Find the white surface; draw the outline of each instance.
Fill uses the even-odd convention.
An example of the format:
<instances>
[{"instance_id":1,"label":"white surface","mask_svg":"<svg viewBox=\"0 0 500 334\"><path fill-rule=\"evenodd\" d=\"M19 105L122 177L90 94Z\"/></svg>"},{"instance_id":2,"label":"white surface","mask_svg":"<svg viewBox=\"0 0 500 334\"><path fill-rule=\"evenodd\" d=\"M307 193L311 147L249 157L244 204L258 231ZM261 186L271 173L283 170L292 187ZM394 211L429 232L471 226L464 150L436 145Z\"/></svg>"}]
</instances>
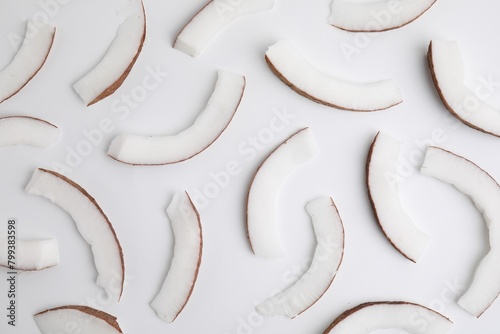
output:
<instances>
[{"instance_id":1,"label":"white surface","mask_svg":"<svg viewBox=\"0 0 500 334\"><path fill-rule=\"evenodd\" d=\"M478 262L486 253L488 236L483 219L469 199L447 185L417 173L425 150L420 143L428 141L467 156L500 180L499 139L469 128L448 114L434 90L425 58L430 39L459 40L467 71L466 81L473 87L480 84L480 78L500 80L498 1L438 1L425 15L402 29L376 35L354 35L328 26L330 1L277 1L275 10L241 18L222 31L196 60L171 47L177 32L204 2L200 0L170 1L150 0L145 3L149 28L144 49L129 77L114 95L87 109L71 86L96 64L115 36L119 21L115 13L125 1L67 1L49 21L59 29L53 49L42 70L20 93L0 105L0 115L28 114L49 120L61 128L61 141L50 148L12 147L1 148L0 232L5 231L8 217L18 217L19 238L55 236L60 244L61 263L53 269L18 276L19 301L18 328L7 327L4 315L0 312L0 333L38 333L32 315L47 308L61 305L90 303L116 316L126 333L140 333L146 322L151 332L233 334L248 328L257 334L286 333L320 333L343 311L366 300L411 300L440 310L455 321L449 334L492 332L500 330L500 301L496 301L478 320L454 303L469 284ZM245 98L228 132L202 154L182 164L152 168L125 166L105 156L110 141L116 134L132 130L150 133L176 133L190 125L210 95L218 68L247 75ZM393 77L402 89L405 102L388 110L367 114L340 111L314 103L294 93L272 74L263 59L266 48L281 38L292 38L308 58L315 59L323 69L340 62L342 74L367 79ZM55 162L68 166L67 175L85 185L112 221L124 249L127 283L120 304L108 304L95 284L96 274L89 246L81 239L69 215L45 199L23 193L34 167L51 167ZM342 266L331 288L314 306L293 320L282 317L260 318L254 311L255 304L266 299L274 288L290 285L306 270L315 245L314 234L303 205L308 199L331 194L341 212L346 232L346 248ZM317 157L294 173L282 187L277 205L278 226L286 257L280 260L261 259L251 254L244 225L246 195L251 177L270 150L303 126L311 126L321 151ZM364 182L365 161L370 143L379 129L403 141L401 156L404 184L400 191L408 212L432 239L418 264L413 264L394 251L380 231L371 212ZM175 192L187 189L197 203L204 226L204 257L195 290L180 319L172 324L164 323L149 306L165 277L174 239L164 211ZM7 65L18 51L10 46L9 36L24 36L24 20L42 11L37 1L0 1L0 67ZM7 280L0 277L0 305L6 303ZM340 48L348 45L358 48L348 61ZM496 87L487 102L500 105L500 89ZM145 79L153 87L142 100L139 91ZM157 68L170 76L146 77ZM69 153L78 148L87 155L79 159ZM207 190L213 198L200 198ZM218 174L219 185L212 179ZM272 123L276 131L268 132Z\"/></svg>"}]
</instances>

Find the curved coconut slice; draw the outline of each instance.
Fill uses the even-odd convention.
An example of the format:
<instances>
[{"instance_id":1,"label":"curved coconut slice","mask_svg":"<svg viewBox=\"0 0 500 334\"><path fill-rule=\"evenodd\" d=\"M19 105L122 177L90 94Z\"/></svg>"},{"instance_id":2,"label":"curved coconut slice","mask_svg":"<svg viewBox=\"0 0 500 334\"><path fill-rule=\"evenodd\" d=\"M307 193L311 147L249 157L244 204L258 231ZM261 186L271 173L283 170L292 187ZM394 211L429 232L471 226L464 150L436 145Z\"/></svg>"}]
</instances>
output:
<instances>
[{"instance_id":1,"label":"curved coconut slice","mask_svg":"<svg viewBox=\"0 0 500 334\"><path fill-rule=\"evenodd\" d=\"M45 62L51 49L56 31L56 28L47 24L42 24L29 21L27 23L27 32L33 32L30 36L26 36L18 52L10 64L0 71L0 103L11 97L20 91L39 71Z\"/></svg>"},{"instance_id":2,"label":"curved coconut slice","mask_svg":"<svg viewBox=\"0 0 500 334\"><path fill-rule=\"evenodd\" d=\"M71 215L80 233L87 243L91 245L95 264L98 273L97 284L107 292L110 301L119 301L123 291L124 281L124 263L122 249L112 225L93 197L84 189L73 181L53 171L40 168L35 170L31 179L26 188L26 193L43 196L59 206Z\"/></svg>"},{"instance_id":3,"label":"curved coconut slice","mask_svg":"<svg viewBox=\"0 0 500 334\"><path fill-rule=\"evenodd\" d=\"M478 317L489 307L500 293L500 273L497 266L500 261L500 186L488 173L472 162L458 155L437 147L429 147L426 153L425 159L421 169L422 174L431 176L452 185L464 194L468 196L483 215L489 230L490 251L481 261L477 268L472 282L467 292L459 299L458 304L470 313Z\"/></svg>"},{"instance_id":4,"label":"curved coconut slice","mask_svg":"<svg viewBox=\"0 0 500 334\"><path fill-rule=\"evenodd\" d=\"M282 315L293 318L305 311L321 298L333 281L342 261L344 249L344 228L336 206L331 198L325 197L310 202L306 205L306 209L311 217L315 233L317 244L311 264L307 271L295 284L279 294L273 297L268 299L256 307L257 313L267 316Z\"/></svg>"},{"instance_id":5,"label":"curved coconut slice","mask_svg":"<svg viewBox=\"0 0 500 334\"><path fill-rule=\"evenodd\" d=\"M58 141L59 137L59 129L54 125L44 120L27 116L11 116L0 118L0 146L21 145L29 145L39 147L46 147Z\"/></svg>"},{"instance_id":6,"label":"curved coconut slice","mask_svg":"<svg viewBox=\"0 0 500 334\"><path fill-rule=\"evenodd\" d=\"M70 333L91 334L110 334L123 333L115 317L102 311L86 306L80 306L70 305L46 310L33 316L39 329L42 334L61 333Z\"/></svg>"},{"instance_id":7,"label":"curved coconut slice","mask_svg":"<svg viewBox=\"0 0 500 334\"><path fill-rule=\"evenodd\" d=\"M212 1L207 4L185 25L176 38L173 47L193 57L197 57L217 34L228 24L239 17L272 9L275 2L274 0L249 0L227 1Z\"/></svg>"},{"instance_id":8,"label":"curved coconut slice","mask_svg":"<svg viewBox=\"0 0 500 334\"><path fill-rule=\"evenodd\" d=\"M327 75L312 65L300 55L288 40L282 40L268 48L265 57L268 66L277 77L297 93L315 102L334 108L355 111L375 111L389 108L403 102L400 90L396 83L391 79L368 83L357 83Z\"/></svg>"},{"instance_id":9,"label":"curved coconut slice","mask_svg":"<svg viewBox=\"0 0 500 334\"><path fill-rule=\"evenodd\" d=\"M169 271L160 291L151 304L152 308L156 311L158 316L163 320L167 322L173 322L184 308L188 301L192 293L198 274L201 262L203 243L201 223L198 211L187 193L180 193L175 195L167 209L167 213L170 219L175 238L174 253Z\"/></svg>"},{"instance_id":10,"label":"curved coconut slice","mask_svg":"<svg viewBox=\"0 0 500 334\"><path fill-rule=\"evenodd\" d=\"M389 180L388 176L393 175L397 175L396 165L398 161L400 149L400 143L389 135L379 132L374 139L369 151L366 168L366 183L371 205L377 221L379 225L386 237L396 250L411 261L416 262L423 252L428 241L429 237L418 229L402 208L399 197L398 184L395 184Z\"/></svg>"},{"instance_id":11,"label":"curved coconut slice","mask_svg":"<svg viewBox=\"0 0 500 334\"><path fill-rule=\"evenodd\" d=\"M449 41L431 40L429 47L427 57L433 81L438 93L446 108L455 116L465 124L477 130L500 137L500 110L494 108L477 98L474 92L464 84L465 72L457 41Z\"/></svg>"},{"instance_id":12,"label":"curved coconut slice","mask_svg":"<svg viewBox=\"0 0 500 334\"><path fill-rule=\"evenodd\" d=\"M121 15L126 15L127 19L118 27L117 33L115 38L102 59L93 69L77 82L74 84L73 88L87 105L89 106L101 100L114 93L122 84L127 77L135 63L142 49L144 43L146 32L146 22L145 13L142 0L129 0L128 5L118 13Z\"/></svg>"},{"instance_id":13,"label":"curved coconut slice","mask_svg":"<svg viewBox=\"0 0 500 334\"><path fill-rule=\"evenodd\" d=\"M393 0L364 3L340 0L333 0L331 7L331 13L328 20L330 24L343 30L354 32L377 32L390 30L399 28L412 22L418 18L434 4L437 0L403 0L393 1Z\"/></svg>"},{"instance_id":14,"label":"curved coconut slice","mask_svg":"<svg viewBox=\"0 0 500 334\"><path fill-rule=\"evenodd\" d=\"M29 240L17 239L15 247L15 263L9 262L9 257L8 250L9 242L8 236L0 235L0 266L13 269L13 270L32 271L36 271L53 267L59 263L58 241L54 238L41 240Z\"/></svg>"},{"instance_id":15,"label":"curved coconut slice","mask_svg":"<svg viewBox=\"0 0 500 334\"><path fill-rule=\"evenodd\" d=\"M439 313L433 310L418 304L401 301L389 301L385 302L368 302L348 310L341 314L322 334L368 334L376 330L389 329L394 329L396 328L405 330L409 333L422 334L443 334L449 331L452 325L452 321ZM414 320L420 318L425 320L424 325L419 321Z\"/></svg>"},{"instance_id":16,"label":"curved coconut slice","mask_svg":"<svg viewBox=\"0 0 500 334\"><path fill-rule=\"evenodd\" d=\"M245 77L240 75L224 71L218 71L218 79L214 91L206 105L190 127L175 135L161 136L142 136L127 134L121 134L114 138L108 150L108 155L114 159L121 162L134 165L159 165L175 163L187 160L200 153L210 146L222 133L230 123L241 101L245 87Z\"/></svg>"},{"instance_id":17,"label":"curved coconut slice","mask_svg":"<svg viewBox=\"0 0 500 334\"><path fill-rule=\"evenodd\" d=\"M246 221L248 237L252 250L255 255L271 258L276 258L283 257L284 255L275 224L275 203L278 192L283 181L295 168L309 160L317 154L318 150L315 140L309 128L305 128L294 134L279 146L269 155L258 169L254 176L248 192Z\"/></svg>"}]
</instances>

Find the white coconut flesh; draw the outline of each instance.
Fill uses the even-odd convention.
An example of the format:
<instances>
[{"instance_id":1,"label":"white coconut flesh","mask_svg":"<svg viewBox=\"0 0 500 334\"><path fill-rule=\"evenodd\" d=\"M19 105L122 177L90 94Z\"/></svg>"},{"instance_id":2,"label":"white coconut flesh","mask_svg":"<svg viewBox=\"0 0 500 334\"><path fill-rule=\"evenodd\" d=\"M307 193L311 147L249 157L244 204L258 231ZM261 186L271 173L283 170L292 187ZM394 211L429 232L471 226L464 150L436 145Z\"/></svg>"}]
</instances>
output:
<instances>
[{"instance_id":1,"label":"white coconut flesh","mask_svg":"<svg viewBox=\"0 0 500 334\"><path fill-rule=\"evenodd\" d=\"M8 246L12 245L9 241L8 236L4 235L0 235L0 266L10 268L11 264L14 270L31 271L35 271L49 268L55 266L59 263L59 254L58 243L56 238L35 240L21 239L17 239L14 244L15 248L15 259L13 262L9 262Z\"/></svg>"},{"instance_id":2,"label":"white coconut flesh","mask_svg":"<svg viewBox=\"0 0 500 334\"><path fill-rule=\"evenodd\" d=\"M266 159L258 169L250 186L247 203L247 231L250 244L255 255L270 258L279 258L285 256L278 235L275 220L275 204L279 189L286 178L290 174L300 165L312 159L318 153L318 148L313 135L309 128L305 128L294 134L272 152Z\"/></svg>"},{"instance_id":3,"label":"white coconut flesh","mask_svg":"<svg viewBox=\"0 0 500 334\"><path fill-rule=\"evenodd\" d=\"M113 334L122 333L121 329L116 321L116 318L106 313L89 307L79 306L66 306L44 311L33 316L37 326L42 334L65 333L96 334Z\"/></svg>"},{"instance_id":4,"label":"white coconut flesh","mask_svg":"<svg viewBox=\"0 0 500 334\"><path fill-rule=\"evenodd\" d=\"M333 201L329 196L311 201L306 205L306 209L311 217L317 243L312 261L310 266L304 275L293 285L287 289L273 297L268 299L256 307L258 313L265 316L270 316L281 315L293 318L305 311L321 298L331 284L342 261L344 248L344 230L341 218Z\"/></svg>"},{"instance_id":5,"label":"white coconut flesh","mask_svg":"<svg viewBox=\"0 0 500 334\"><path fill-rule=\"evenodd\" d=\"M420 231L403 209L400 200L398 183L391 182L390 177L398 175L396 167L398 162L400 150L400 143L392 137L386 134L379 132L373 142L368 156L366 180L371 205L379 225L383 232L394 248L411 261L415 262L419 259L425 248L429 239L427 235Z\"/></svg>"},{"instance_id":6,"label":"white coconut flesh","mask_svg":"<svg viewBox=\"0 0 500 334\"><path fill-rule=\"evenodd\" d=\"M425 159L421 168L421 173L435 178L452 185L466 196L470 197L476 207L482 214L489 232L490 251L480 262L476 270L471 284L463 296L459 299L458 304L470 313L478 317L492 304L500 292L500 271L497 266L500 261L500 186L488 173L467 159L445 150L437 147L429 147L426 153Z\"/></svg>"},{"instance_id":7,"label":"white coconut flesh","mask_svg":"<svg viewBox=\"0 0 500 334\"><path fill-rule=\"evenodd\" d=\"M51 49L55 34L56 28L47 24L34 23L33 21L27 21L27 33L19 50L12 61L4 68L0 72L0 103L16 94L36 75L45 62Z\"/></svg>"},{"instance_id":8,"label":"white coconut flesh","mask_svg":"<svg viewBox=\"0 0 500 334\"><path fill-rule=\"evenodd\" d=\"M429 46L428 57L429 64L434 83L440 97L447 109L464 123L471 127L483 132L491 134L496 136L500 136L500 110L491 106L485 102L482 96L476 96L475 92L467 87L464 82L465 76L465 71L459 47L457 41L452 41L432 40Z\"/></svg>"},{"instance_id":9,"label":"white coconut flesh","mask_svg":"<svg viewBox=\"0 0 500 334\"><path fill-rule=\"evenodd\" d=\"M99 63L88 73L73 85L74 89L86 104L90 105L113 93L121 85L133 66L142 48L146 32L146 20L143 5L141 0L129 0L126 6L118 14L127 16L126 20L119 26L115 38L109 47L106 53Z\"/></svg>"},{"instance_id":10,"label":"white coconut flesh","mask_svg":"<svg viewBox=\"0 0 500 334\"><path fill-rule=\"evenodd\" d=\"M109 302L118 302L122 294L124 281L124 266L122 250L112 225L102 210L93 198L80 186L66 177L55 172L39 168L35 170L31 179L26 188L26 193L42 196L54 203L70 214L83 238L91 247L98 275L97 280L97 285L103 288L107 293Z\"/></svg>"},{"instance_id":11,"label":"white coconut flesh","mask_svg":"<svg viewBox=\"0 0 500 334\"><path fill-rule=\"evenodd\" d=\"M197 57L207 46L214 37L228 24L239 17L272 9L275 3L275 0L239 0L235 1L229 0L219 0L215 1L211 1L202 8L183 28L176 38L173 47L193 57Z\"/></svg>"},{"instance_id":12,"label":"white coconut flesh","mask_svg":"<svg viewBox=\"0 0 500 334\"><path fill-rule=\"evenodd\" d=\"M215 88L205 107L199 114L192 125L178 134L162 136L144 136L128 134L121 134L114 138L108 150L108 155L114 159L121 162L134 165L158 165L175 163L187 160L208 148L222 133L228 126L236 112L242 98L245 87L245 77L240 75L225 71L219 71Z\"/></svg>"},{"instance_id":13,"label":"white coconut flesh","mask_svg":"<svg viewBox=\"0 0 500 334\"><path fill-rule=\"evenodd\" d=\"M174 253L168 273L164 282L159 292L150 305L157 313L158 317L167 322L173 322L185 307L192 293L198 274L201 262L203 242L201 224L199 214L187 193L182 192L175 195L167 209L167 214L170 220L175 239L174 249Z\"/></svg>"},{"instance_id":14,"label":"white coconut flesh","mask_svg":"<svg viewBox=\"0 0 500 334\"><path fill-rule=\"evenodd\" d=\"M375 111L389 108L402 102L401 92L394 80L390 79L366 83L361 83L350 80L343 79L324 73L309 62L298 52L289 40L284 39L269 47L265 55L267 63L275 75L286 84L299 94L316 102L335 108L356 111Z\"/></svg>"},{"instance_id":15,"label":"white coconut flesh","mask_svg":"<svg viewBox=\"0 0 500 334\"><path fill-rule=\"evenodd\" d=\"M341 29L354 32L370 32L385 31L399 28L415 20L430 8L437 0L401 0L395 1L391 0L387 1L362 2L358 2L339 0L333 0L331 7L331 13L328 19L329 23L334 26Z\"/></svg>"},{"instance_id":16,"label":"white coconut flesh","mask_svg":"<svg viewBox=\"0 0 500 334\"><path fill-rule=\"evenodd\" d=\"M400 329L412 334L446 334L452 326L452 322L442 314L418 304L406 302L371 302L360 305L341 314L322 334L369 334L377 330ZM421 322L414 319L425 319L424 327Z\"/></svg>"},{"instance_id":17,"label":"white coconut flesh","mask_svg":"<svg viewBox=\"0 0 500 334\"><path fill-rule=\"evenodd\" d=\"M60 131L56 126L44 120L26 116L10 116L0 118L0 146L23 145L28 145L38 147L46 147L58 141Z\"/></svg>"}]
</instances>

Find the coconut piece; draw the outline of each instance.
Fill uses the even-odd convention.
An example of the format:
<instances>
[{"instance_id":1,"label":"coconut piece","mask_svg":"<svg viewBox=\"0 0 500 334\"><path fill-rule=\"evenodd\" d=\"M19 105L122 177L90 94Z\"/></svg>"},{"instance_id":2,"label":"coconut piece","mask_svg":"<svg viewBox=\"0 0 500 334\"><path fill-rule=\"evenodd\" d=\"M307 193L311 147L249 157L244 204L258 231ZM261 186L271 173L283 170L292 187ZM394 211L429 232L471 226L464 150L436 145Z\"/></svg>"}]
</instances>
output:
<instances>
[{"instance_id":1,"label":"coconut piece","mask_svg":"<svg viewBox=\"0 0 500 334\"><path fill-rule=\"evenodd\" d=\"M458 304L470 313L478 317L491 305L500 293L500 272L498 268L500 257L500 186L488 173L472 162L461 156L437 147L428 147L421 170L422 174L431 176L452 185L458 190L470 198L476 207L483 215L489 234L490 251L480 262L476 270L471 284L463 296L459 299Z\"/></svg>"},{"instance_id":2,"label":"coconut piece","mask_svg":"<svg viewBox=\"0 0 500 334\"><path fill-rule=\"evenodd\" d=\"M494 108L483 101L484 98L478 98L474 92L464 84L465 72L458 43L454 41L450 41L432 40L429 45L427 57L433 81L439 95L446 108L456 117L465 124L477 130L500 137L500 110Z\"/></svg>"},{"instance_id":3,"label":"coconut piece","mask_svg":"<svg viewBox=\"0 0 500 334\"><path fill-rule=\"evenodd\" d=\"M389 108L402 102L402 95L394 80L390 79L368 83L358 83L328 75L310 64L294 47L289 40L282 40L269 47L265 55L266 62L274 74L289 87L299 94L315 102L334 108L355 111L375 111Z\"/></svg>"},{"instance_id":4,"label":"coconut piece","mask_svg":"<svg viewBox=\"0 0 500 334\"><path fill-rule=\"evenodd\" d=\"M344 229L343 224L337 209L333 201L330 197L323 197L310 202L306 205L306 209L311 217L317 243L311 264L306 273L293 285L287 289L273 297L268 299L256 307L257 312L262 315L267 316L281 315L293 318L305 311L320 299L330 286L333 281L342 261L344 250Z\"/></svg>"},{"instance_id":5,"label":"coconut piece","mask_svg":"<svg viewBox=\"0 0 500 334\"><path fill-rule=\"evenodd\" d=\"M430 8L437 0L400 0L396 1L390 0L386 1L366 2L356 2L341 0L333 0L331 7L331 13L328 19L329 23L334 26L343 30L354 32L377 32L395 29L402 27L412 22L418 18Z\"/></svg>"},{"instance_id":6,"label":"coconut piece","mask_svg":"<svg viewBox=\"0 0 500 334\"><path fill-rule=\"evenodd\" d=\"M106 54L94 68L72 86L86 104L89 106L107 97L112 94L120 87L131 71L142 49L145 40L146 32L146 20L144 8L142 0L129 0L126 7L119 11L118 14L128 17L118 28L116 36L108 49Z\"/></svg>"},{"instance_id":7,"label":"coconut piece","mask_svg":"<svg viewBox=\"0 0 500 334\"><path fill-rule=\"evenodd\" d=\"M123 333L117 321L117 318L107 313L90 307L84 306L69 305L46 310L34 315L34 319L39 329L42 334L61 333L100 334L110 334Z\"/></svg>"},{"instance_id":8,"label":"coconut piece","mask_svg":"<svg viewBox=\"0 0 500 334\"><path fill-rule=\"evenodd\" d=\"M245 77L240 75L225 71L218 71L218 78L215 88L205 107L199 114L192 125L176 135L156 136L143 136L127 134L121 134L114 138L108 150L108 155L119 162L134 165L159 165L176 163L189 159L205 150L218 138L227 127L236 113L245 89Z\"/></svg>"},{"instance_id":9,"label":"coconut piece","mask_svg":"<svg viewBox=\"0 0 500 334\"><path fill-rule=\"evenodd\" d=\"M60 132L58 127L44 120L27 116L9 116L0 118L0 146L21 145L29 145L39 147L46 147L58 141Z\"/></svg>"},{"instance_id":10,"label":"coconut piece","mask_svg":"<svg viewBox=\"0 0 500 334\"><path fill-rule=\"evenodd\" d=\"M200 217L198 212L187 192L175 194L171 202L166 211L171 223L175 239L174 253L169 271L163 284L159 292L150 305L157 313L158 317L167 322L173 322L182 311L187 303L193 291L196 281L201 263L203 243L202 230Z\"/></svg>"},{"instance_id":11,"label":"coconut piece","mask_svg":"<svg viewBox=\"0 0 500 334\"><path fill-rule=\"evenodd\" d=\"M32 178L26 187L26 193L43 196L59 206L72 216L80 233L87 243L91 246L94 257L94 262L98 273L97 284L107 292L108 299L113 302L119 301L123 292L124 280L124 263L122 249L112 225L93 197L81 186L64 176L53 171L39 168L34 171Z\"/></svg>"},{"instance_id":12,"label":"coconut piece","mask_svg":"<svg viewBox=\"0 0 500 334\"><path fill-rule=\"evenodd\" d=\"M236 1L226 0L220 1L211 1L201 8L195 16L185 25L177 36L175 41L173 47L193 57L197 57L206 47L213 38L228 24L239 17L272 9L275 3L275 0L238 0Z\"/></svg>"},{"instance_id":13,"label":"coconut piece","mask_svg":"<svg viewBox=\"0 0 500 334\"><path fill-rule=\"evenodd\" d=\"M398 184L391 183L387 176L391 175L397 175L396 165L398 161L400 149L400 144L397 140L386 134L379 132L375 137L369 151L366 166L366 183L371 205L377 221L383 233L395 249L412 262L416 262L423 252L428 242L429 237L418 229L410 218L404 211L400 201Z\"/></svg>"},{"instance_id":14,"label":"coconut piece","mask_svg":"<svg viewBox=\"0 0 500 334\"><path fill-rule=\"evenodd\" d=\"M0 103L11 97L20 91L39 71L45 62L51 49L56 31L56 28L50 25L38 23L36 24L32 21L27 21L27 33L19 50L10 64L0 71Z\"/></svg>"},{"instance_id":15,"label":"coconut piece","mask_svg":"<svg viewBox=\"0 0 500 334\"><path fill-rule=\"evenodd\" d=\"M271 258L276 258L283 257L284 253L279 239L275 222L275 204L277 195L281 185L287 176L301 164L305 163L316 155L318 151L317 145L313 135L309 128L304 128L291 136L274 150L265 160L260 166L254 176L248 192L246 220L247 233L251 248L255 255Z\"/></svg>"},{"instance_id":16,"label":"coconut piece","mask_svg":"<svg viewBox=\"0 0 500 334\"><path fill-rule=\"evenodd\" d=\"M336 318L333 322L322 334L369 334L376 330L391 329L401 329L413 334L443 334L448 332L452 325L452 321L438 312L418 304L402 301L381 301L364 303L346 311ZM420 321L414 320L420 318L425 320L424 327Z\"/></svg>"},{"instance_id":17,"label":"coconut piece","mask_svg":"<svg viewBox=\"0 0 500 334\"><path fill-rule=\"evenodd\" d=\"M17 239L13 251L15 251L15 260L10 262L9 261L9 247L10 245L8 236L0 235L0 266L14 270L27 271L36 271L46 269L55 266L59 263L58 241L54 238L49 239L33 240Z\"/></svg>"}]
</instances>

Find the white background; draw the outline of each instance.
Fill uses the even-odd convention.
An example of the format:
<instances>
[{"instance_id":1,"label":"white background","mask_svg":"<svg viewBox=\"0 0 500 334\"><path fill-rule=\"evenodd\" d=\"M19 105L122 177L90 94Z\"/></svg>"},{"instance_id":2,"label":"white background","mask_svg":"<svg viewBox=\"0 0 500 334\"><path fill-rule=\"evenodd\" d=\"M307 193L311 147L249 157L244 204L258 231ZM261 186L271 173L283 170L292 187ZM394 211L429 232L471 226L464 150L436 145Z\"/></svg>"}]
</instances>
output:
<instances>
[{"instance_id":1,"label":"white background","mask_svg":"<svg viewBox=\"0 0 500 334\"><path fill-rule=\"evenodd\" d=\"M121 303L110 305L98 299L97 306L117 317L124 333L155 332L184 333L321 333L342 311L368 300L407 300L435 308L455 321L451 333L492 333L500 329L500 302L496 302L477 320L454 303L471 281L477 262L489 251L486 226L471 201L449 186L418 173L419 161L425 148L417 143L431 139L433 131L443 131L443 139L438 145L470 158L500 181L499 139L470 129L450 116L435 93L426 62L426 49L431 38L459 40L466 67L468 86L477 87L480 77L500 80L499 1L440 0L418 20L403 28L377 35L355 35L327 25L330 1L279 0L272 11L241 18L226 27L196 60L170 47L179 29L205 4L204 0L165 1L146 0L147 38L144 48L128 78L115 94L87 109L71 86L98 62L111 42L122 19L114 14L126 1L68 0L49 20L57 29L54 45L43 69L20 93L0 105L0 115L29 115L45 119L61 127L61 142L46 149L11 147L0 149L0 233L5 231L8 217L17 217L19 238L56 236L60 244L61 264L50 270L21 274L18 278L18 316L16 329L6 326L7 281L0 277L0 333L37 333L32 315L45 309L70 304L86 304L99 298L103 291L94 284L96 273L90 248L82 239L69 215L44 198L28 195L23 190L35 168L66 164L67 153L86 139L83 132L98 128L101 119L110 119L114 127L78 166L65 174L94 196L113 224L124 250L128 281ZM110 142L117 133L173 134L190 125L213 91L217 68L244 74L248 81L243 101L227 131L207 150L187 162L157 167L133 167L116 162L105 155ZM242 169L207 205L200 207L204 236L203 260L194 292L183 312L172 325L161 321L149 305L161 286L172 258L173 236L165 210L175 191L202 192L212 180L210 173L223 171L228 161L236 160ZM289 38L311 63L325 72L363 82L393 77L402 89L405 102L388 110L371 113L354 113L321 106L294 93L271 73L263 58L266 48L282 38ZM346 248L342 265L332 286L314 306L294 320L278 317L262 319L254 314L254 304L289 286L293 270L304 269L316 246L312 226L303 205L318 196L332 196L342 216L346 232ZM268 153L288 136L306 125L312 129L321 151L318 156L295 171L282 186L277 203L277 223L286 258L278 260L261 259L251 254L244 225L246 195L252 175ZM379 129L403 141L402 161L412 161L401 186L401 202L416 224L432 238L419 263L411 263L392 248L379 229L371 211L364 182L365 160L371 140ZM25 35L25 20L45 12L37 1L0 0L0 69L9 63L17 51L8 37ZM123 119L110 108L142 83L148 67L161 69L170 75ZM251 159L237 149L267 126L278 109L296 116ZM359 47L349 62L340 46ZM500 106L500 90L486 102Z\"/></svg>"}]
</instances>

